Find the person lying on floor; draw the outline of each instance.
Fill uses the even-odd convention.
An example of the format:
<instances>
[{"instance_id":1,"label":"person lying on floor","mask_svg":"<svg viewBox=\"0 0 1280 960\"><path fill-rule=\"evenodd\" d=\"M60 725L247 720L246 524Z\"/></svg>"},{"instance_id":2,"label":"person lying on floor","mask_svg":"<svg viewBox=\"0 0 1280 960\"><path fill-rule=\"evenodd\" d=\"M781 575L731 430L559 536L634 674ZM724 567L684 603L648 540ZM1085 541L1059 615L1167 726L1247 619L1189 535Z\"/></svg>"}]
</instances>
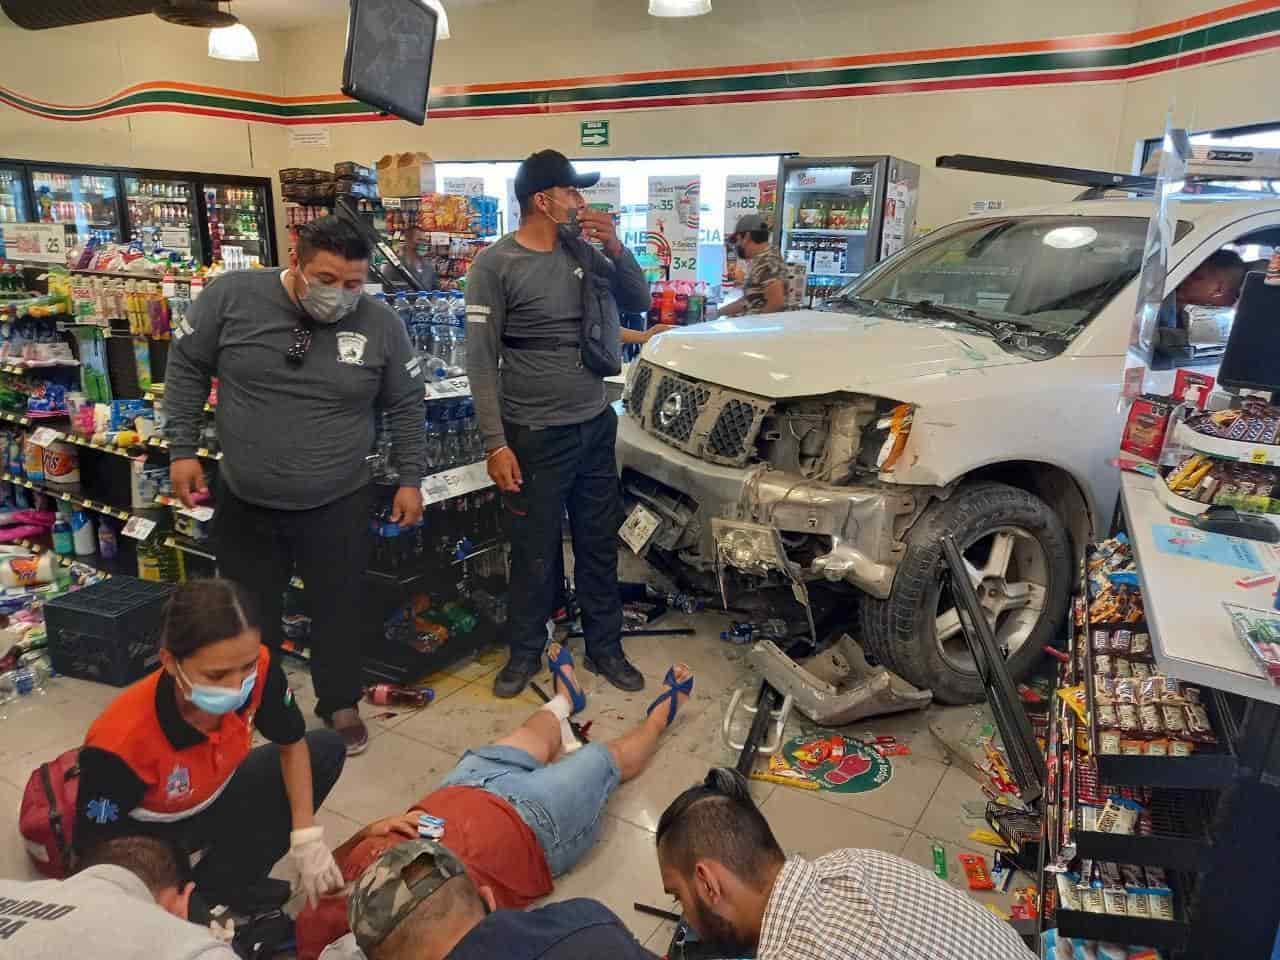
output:
<instances>
[{"instance_id":1,"label":"person lying on floor","mask_svg":"<svg viewBox=\"0 0 1280 960\"><path fill-rule=\"evenodd\" d=\"M624 735L608 743L591 743L579 749L567 718L585 708L586 698L576 679L569 649L553 643L546 653L554 678L555 696L512 733L493 744L468 751L439 787L419 800L407 813L382 819L365 827L334 852L347 884L355 880L389 848L419 837L420 816L427 814L444 820L441 844L464 865L471 883L501 909L519 910L553 890L552 879L570 870L595 843L601 815L616 786L639 775L654 754L661 736L691 694L694 679L687 665L674 665L665 676L666 690L650 705L645 719ZM326 945L342 937L345 945L331 948L325 958L357 956L349 936L346 896L335 896L303 911L296 920L299 960L314 960ZM567 922L554 905L537 912L551 928ZM432 924L437 940L467 933L451 924ZM378 956L413 956L383 951ZM368 936L360 944L372 945Z\"/></svg>"},{"instance_id":2,"label":"person lying on floor","mask_svg":"<svg viewBox=\"0 0 1280 960\"><path fill-rule=\"evenodd\" d=\"M811 861L800 856L786 857L748 791L747 781L737 771L717 767L699 784L679 795L661 815L656 834L658 858L664 889L680 901L684 918L710 950L723 957L757 957L761 960L831 960L836 957L863 960L1035 960L1012 927L972 899L915 864L879 850L841 849Z\"/></svg>"}]
</instances>

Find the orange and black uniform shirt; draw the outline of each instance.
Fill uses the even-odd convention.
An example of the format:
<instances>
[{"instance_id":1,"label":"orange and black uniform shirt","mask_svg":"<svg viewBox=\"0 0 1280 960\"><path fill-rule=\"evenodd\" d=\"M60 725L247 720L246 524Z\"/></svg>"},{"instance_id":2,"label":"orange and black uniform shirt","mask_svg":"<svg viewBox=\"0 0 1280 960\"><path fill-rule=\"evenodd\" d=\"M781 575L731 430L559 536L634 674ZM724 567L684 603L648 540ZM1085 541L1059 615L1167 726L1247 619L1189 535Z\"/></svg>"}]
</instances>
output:
<instances>
[{"instance_id":1,"label":"orange and black uniform shirt","mask_svg":"<svg viewBox=\"0 0 1280 960\"><path fill-rule=\"evenodd\" d=\"M180 715L176 697L182 696L171 676L161 669L130 686L116 698L91 726L79 756L80 778L74 838L76 847L83 851L96 842L116 835L161 832L204 811L215 802L249 752L254 727L274 743L285 745L299 741L305 734L305 722L281 669L264 645L258 654L257 681L248 702L237 711L225 714L218 729L205 733L188 724Z\"/></svg>"}]
</instances>

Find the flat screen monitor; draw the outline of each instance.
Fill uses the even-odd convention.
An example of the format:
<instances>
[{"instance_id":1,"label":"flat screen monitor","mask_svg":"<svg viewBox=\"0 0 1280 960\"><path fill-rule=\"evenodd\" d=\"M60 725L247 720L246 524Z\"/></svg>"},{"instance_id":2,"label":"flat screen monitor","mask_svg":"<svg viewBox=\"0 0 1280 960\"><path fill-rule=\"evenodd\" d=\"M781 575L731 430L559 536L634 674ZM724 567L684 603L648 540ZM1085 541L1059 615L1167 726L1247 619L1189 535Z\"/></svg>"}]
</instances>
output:
<instances>
[{"instance_id":1,"label":"flat screen monitor","mask_svg":"<svg viewBox=\"0 0 1280 960\"><path fill-rule=\"evenodd\" d=\"M1219 370L1218 379L1222 386L1234 389L1280 390L1280 286L1267 286L1261 271L1247 274L1231 331Z\"/></svg>"},{"instance_id":2,"label":"flat screen monitor","mask_svg":"<svg viewBox=\"0 0 1280 960\"><path fill-rule=\"evenodd\" d=\"M425 121L438 15L422 0L351 0L342 88L344 94L421 126Z\"/></svg>"}]
</instances>

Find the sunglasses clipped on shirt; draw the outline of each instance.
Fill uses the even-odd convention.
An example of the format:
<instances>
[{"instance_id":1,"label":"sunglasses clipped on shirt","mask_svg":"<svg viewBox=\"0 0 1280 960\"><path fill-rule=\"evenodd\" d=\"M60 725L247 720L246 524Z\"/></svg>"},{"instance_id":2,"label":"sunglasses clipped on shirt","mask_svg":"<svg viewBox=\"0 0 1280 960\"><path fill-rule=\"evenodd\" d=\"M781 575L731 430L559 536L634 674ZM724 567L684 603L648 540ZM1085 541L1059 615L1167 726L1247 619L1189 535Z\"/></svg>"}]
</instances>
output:
<instances>
[{"instance_id":1,"label":"sunglasses clipped on shirt","mask_svg":"<svg viewBox=\"0 0 1280 960\"><path fill-rule=\"evenodd\" d=\"M311 347L313 338L313 330L308 320L302 320L293 330L293 342L286 354L287 361L293 366L300 366Z\"/></svg>"}]
</instances>

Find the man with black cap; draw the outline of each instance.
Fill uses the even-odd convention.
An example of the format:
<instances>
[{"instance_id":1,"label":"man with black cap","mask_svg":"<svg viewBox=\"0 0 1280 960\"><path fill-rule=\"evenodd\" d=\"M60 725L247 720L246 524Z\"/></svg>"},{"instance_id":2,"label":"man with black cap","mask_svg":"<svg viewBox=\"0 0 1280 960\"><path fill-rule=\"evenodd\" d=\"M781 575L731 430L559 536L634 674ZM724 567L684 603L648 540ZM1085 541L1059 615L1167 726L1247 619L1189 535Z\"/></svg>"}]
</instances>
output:
<instances>
[{"instance_id":1,"label":"man with black cap","mask_svg":"<svg viewBox=\"0 0 1280 960\"><path fill-rule=\"evenodd\" d=\"M548 149L530 155L518 168L514 189L521 206L521 227L476 256L466 284L468 375L487 452L488 473L503 494L512 544L509 602L510 660L495 678L494 694L505 699L519 695L538 668L546 637L545 624L558 599L562 517L567 507L573 540L576 596L582 612L588 668L627 692L642 689L645 679L626 658L621 643L622 615L617 576L617 532L622 522L614 450L617 423L601 376L585 366L581 354L584 272L583 257L593 273L606 277L620 312L642 312L649 307L649 286L633 254L620 243L610 214L589 210L578 190L596 184L599 174L579 174L562 154ZM604 251L581 242L584 237Z\"/></svg>"},{"instance_id":2,"label":"man with black cap","mask_svg":"<svg viewBox=\"0 0 1280 960\"><path fill-rule=\"evenodd\" d=\"M733 233L726 237L726 245L734 249L739 259L750 261L750 265L744 285L743 296L720 308L717 316L733 316L779 312L785 309L785 285L786 267L780 256L770 243L770 229L768 224L759 214L746 214L739 218Z\"/></svg>"},{"instance_id":3,"label":"man with black cap","mask_svg":"<svg viewBox=\"0 0 1280 960\"><path fill-rule=\"evenodd\" d=\"M434 841L422 839L394 846L368 867L358 880L347 907L352 939L367 960L579 960L655 960L608 908L593 899L573 899L527 911L495 910L493 892L486 886L477 887L461 863L446 847ZM349 942L337 941L321 958L357 956Z\"/></svg>"}]
</instances>

